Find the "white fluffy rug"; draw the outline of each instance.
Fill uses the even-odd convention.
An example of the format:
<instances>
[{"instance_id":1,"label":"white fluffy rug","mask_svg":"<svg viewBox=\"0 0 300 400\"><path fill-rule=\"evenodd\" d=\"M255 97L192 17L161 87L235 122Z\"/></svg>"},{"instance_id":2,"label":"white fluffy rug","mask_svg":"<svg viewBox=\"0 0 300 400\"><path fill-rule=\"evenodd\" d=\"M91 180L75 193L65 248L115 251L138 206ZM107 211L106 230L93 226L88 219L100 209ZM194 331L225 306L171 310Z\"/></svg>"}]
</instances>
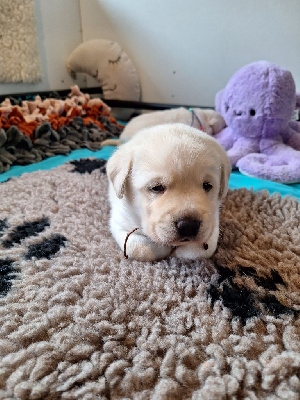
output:
<instances>
[{"instance_id":1,"label":"white fluffy rug","mask_svg":"<svg viewBox=\"0 0 300 400\"><path fill-rule=\"evenodd\" d=\"M41 80L41 69L38 48L38 43L36 31L34 3L34 0L0 0L0 82L23 82L32 83Z\"/></svg>"},{"instance_id":2,"label":"white fluffy rug","mask_svg":"<svg viewBox=\"0 0 300 400\"><path fill-rule=\"evenodd\" d=\"M50 171L40 171L14 178L0 186L0 343L0 399L155 399L160 400L279 399L300 400L300 326L299 322L300 298L300 206L297 199L264 193L256 194L245 189L230 191L221 214L222 234L217 252L212 260L183 261L172 257L156 263L145 263L126 260L111 236L108 227L109 209L104 161L87 159L66 164Z\"/></svg>"}]
</instances>

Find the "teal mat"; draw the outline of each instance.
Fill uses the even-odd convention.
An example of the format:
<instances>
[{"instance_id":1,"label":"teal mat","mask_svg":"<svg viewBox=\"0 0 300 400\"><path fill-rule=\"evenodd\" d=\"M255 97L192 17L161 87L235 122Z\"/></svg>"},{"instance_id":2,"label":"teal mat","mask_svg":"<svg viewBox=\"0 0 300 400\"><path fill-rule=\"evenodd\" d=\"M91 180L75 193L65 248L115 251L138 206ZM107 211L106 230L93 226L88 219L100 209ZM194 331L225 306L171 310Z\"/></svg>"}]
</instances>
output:
<instances>
[{"instance_id":1,"label":"teal mat","mask_svg":"<svg viewBox=\"0 0 300 400\"><path fill-rule=\"evenodd\" d=\"M86 149L80 149L72 151L69 155L61 155L48 158L40 162L24 166L19 166L19 165L11 167L7 172L0 174L0 182L3 182L12 177L17 177L24 173L28 173L33 172L39 170L49 170L71 160L77 160L81 158L85 158L92 157L101 158L107 160L111 155L116 148L117 147L111 146L105 146L104 148L98 151L93 151Z\"/></svg>"},{"instance_id":2,"label":"teal mat","mask_svg":"<svg viewBox=\"0 0 300 400\"><path fill-rule=\"evenodd\" d=\"M268 190L271 194L275 193L279 193L283 196L287 195L294 196L300 199L300 183L295 184L287 185L269 181L260 179L258 178L248 177L244 175L237 171L232 171L229 181L229 185L230 189L237 189L243 187L249 189L253 189L255 192L264 189Z\"/></svg>"},{"instance_id":3,"label":"teal mat","mask_svg":"<svg viewBox=\"0 0 300 400\"><path fill-rule=\"evenodd\" d=\"M108 159L116 148L113 146L107 146L100 150L95 152L85 149L80 149L72 151L70 154L66 156L62 155L48 158L38 163L32 164L25 166L12 166L7 172L0 174L0 182L4 182L12 177L17 177L24 173L28 173L39 170L49 170L71 160L77 160L81 158L93 157L105 159ZM276 192L281 194L282 196L289 195L294 196L300 199L300 183L290 185L286 185L265 180L245 176L236 171L233 171L230 176L229 185L230 189L235 189L242 188L253 189L255 192L263 189L267 189L272 194Z\"/></svg>"}]
</instances>

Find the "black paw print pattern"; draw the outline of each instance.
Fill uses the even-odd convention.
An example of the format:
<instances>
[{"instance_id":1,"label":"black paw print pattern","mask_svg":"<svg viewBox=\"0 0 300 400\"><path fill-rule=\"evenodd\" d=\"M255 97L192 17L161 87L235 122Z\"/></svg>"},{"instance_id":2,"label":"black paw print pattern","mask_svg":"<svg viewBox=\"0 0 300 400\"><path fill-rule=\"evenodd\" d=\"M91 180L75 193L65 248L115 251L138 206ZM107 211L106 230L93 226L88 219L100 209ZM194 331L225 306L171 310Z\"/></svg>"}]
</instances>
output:
<instances>
[{"instance_id":1,"label":"black paw print pattern","mask_svg":"<svg viewBox=\"0 0 300 400\"><path fill-rule=\"evenodd\" d=\"M244 325L248 318L261 315L262 311L266 311L277 317L283 314L292 314L296 315L298 311L283 305L271 292L276 293L282 284L286 288L286 284L278 272L273 269L270 270L270 276L262 277L257 274L255 268L238 265L234 270L218 264L216 266L219 276L216 282L210 285L207 290L208 295L213 304L219 299L225 307L231 310L233 316L239 318ZM246 285L242 286L236 283L235 279L238 275L245 277L252 278L257 286L264 289L265 294L261 296L249 289Z\"/></svg>"},{"instance_id":2,"label":"black paw print pattern","mask_svg":"<svg viewBox=\"0 0 300 400\"><path fill-rule=\"evenodd\" d=\"M27 238L38 236L42 232L48 227L50 226L50 221L46 218L42 218L34 221L24 221L24 223L20 225L11 227L7 219L0 220L0 244L4 249L1 253L0 258L0 295L6 295L11 288L13 280L16 279L18 271L14 264L14 260L10 259L9 257L5 257L5 250L12 248L20 243ZM40 259L45 258L49 259L53 256L64 246L67 239L63 235L57 234L53 234L49 236L51 237L38 239L36 243L28 246L27 251L21 257L28 260L33 258ZM2 240L4 233L6 236L5 240Z\"/></svg>"},{"instance_id":3,"label":"black paw print pattern","mask_svg":"<svg viewBox=\"0 0 300 400\"><path fill-rule=\"evenodd\" d=\"M70 162L70 164L75 166L75 168L70 172L76 172L82 174L87 173L91 174L94 170L99 169L101 173L106 173L106 165L107 161L103 159L78 159L80 160L75 160Z\"/></svg>"}]
</instances>

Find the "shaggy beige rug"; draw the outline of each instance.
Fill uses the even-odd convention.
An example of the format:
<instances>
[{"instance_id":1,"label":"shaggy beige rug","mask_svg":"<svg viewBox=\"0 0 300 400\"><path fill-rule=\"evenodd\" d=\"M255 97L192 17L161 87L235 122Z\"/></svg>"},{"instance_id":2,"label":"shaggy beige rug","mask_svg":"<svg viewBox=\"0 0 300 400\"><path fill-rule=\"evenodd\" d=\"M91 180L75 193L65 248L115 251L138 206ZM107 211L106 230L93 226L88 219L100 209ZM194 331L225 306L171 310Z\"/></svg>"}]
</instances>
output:
<instances>
[{"instance_id":1,"label":"shaggy beige rug","mask_svg":"<svg viewBox=\"0 0 300 400\"><path fill-rule=\"evenodd\" d=\"M41 67L38 48L38 41L36 29L36 25L34 4L34 0L0 0L0 82L16 82L33 83L41 80Z\"/></svg>"},{"instance_id":2,"label":"shaggy beige rug","mask_svg":"<svg viewBox=\"0 0 300 400\"><path fill-rule=\"evenodd\" d=\"M300 207L297 199L275 195L271 197L265 192L255 194L245 189L230 191L221 214L222 233L218 250L212 260L190 262L172 258L154 264L126 260L108 230L109 207L107 199L107 180L104 160L85 159L68 163L50 171L40 171L14 178L0 186L0 331L0 399L282 399L297 400L300 395L300 326L299 321L300 299Z\"/></svg>"}]
</instances>

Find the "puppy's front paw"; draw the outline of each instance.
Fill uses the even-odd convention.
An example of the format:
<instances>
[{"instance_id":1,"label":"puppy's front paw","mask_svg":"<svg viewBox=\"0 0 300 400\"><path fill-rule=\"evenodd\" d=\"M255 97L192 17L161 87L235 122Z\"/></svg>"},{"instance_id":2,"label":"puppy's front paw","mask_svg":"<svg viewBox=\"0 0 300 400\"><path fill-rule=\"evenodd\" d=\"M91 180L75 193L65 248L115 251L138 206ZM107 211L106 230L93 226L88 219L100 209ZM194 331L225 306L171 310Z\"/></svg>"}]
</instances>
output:
<instances>
[{"instance_id":1,"label":"puppy's front paw","mask_svg":"<svg viewBox=\"0 0 300 400\"><path fill-rule=\"evenodd\" d=\"M171 252L171 247L161 246L153 242L145 236L137 234L132 234L128 239L126 246L126 253L128 258L143 262L160 260L167 257Z\"/></svg>"}]
</instances>

